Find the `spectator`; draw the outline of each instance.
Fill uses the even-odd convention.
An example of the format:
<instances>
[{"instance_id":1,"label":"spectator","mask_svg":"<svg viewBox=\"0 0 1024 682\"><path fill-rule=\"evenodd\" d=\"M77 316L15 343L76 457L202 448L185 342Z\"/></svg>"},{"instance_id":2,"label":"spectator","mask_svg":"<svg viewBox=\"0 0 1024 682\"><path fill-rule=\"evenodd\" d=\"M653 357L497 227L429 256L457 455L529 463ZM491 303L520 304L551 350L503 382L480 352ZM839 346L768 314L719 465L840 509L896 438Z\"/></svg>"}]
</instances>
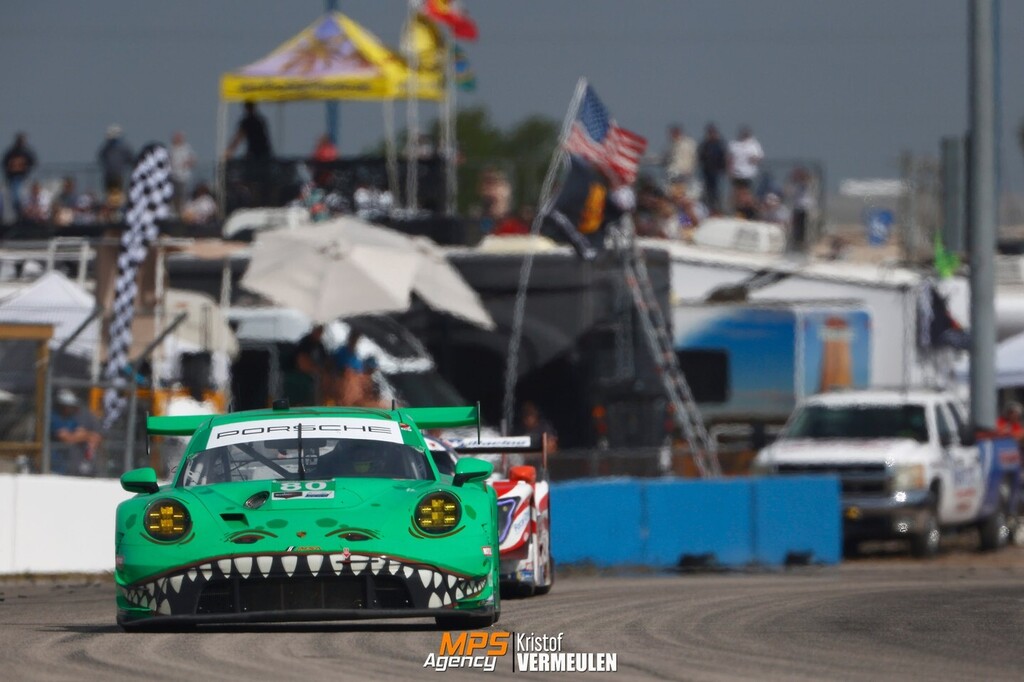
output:
<instances>
[{"instance_id":1,"label":"spectator","mask_svg":"<svg viewBox=\"0 0 1024 682\"><path fill-rule=\"evenodd\" d=\"M34 154L27 144L27 135L20 131L15 137L12 145L8 148L3 157L3 168L9 194L16 221L20 221L23 217L22 200L22 190L24 181L34 168L36 163L36 159Z\"/></svg>"},{"instance_id":2,"label":"spectator","mask_svg":"<svg viewBox=\"0 0 1024 682\"><path fill-rule=\"evenodd\" d=\"M669 128L669 147L665 154L664 161L667 179L670 184L681 183L688 186L692 181L697 161L697 146L693 138L687 136L681 125L675 125Z\"/></svg>"},{"instance_id":3,"label":"spectator","mask_svg":"<svg viewBox=\"0 0 1024 682\"><path fill-rule=\"evenodd\" d=\"M508 215L511 209L512 190L511 185L505 173L498 169L491 167L483 170L479 179L478 192L481 204L481 231L486 234L492 232L503 218Z\"/></svg>"},{"instance_id":4,"label":"spectator","mask_svg":"<svg viewBox=\"0 0 1024 682\"><path fill-rule=\"evenodd\" d=\"M187 142L183 133L179 131L173 134L171 146L169 151L172 183L174 187L174 208L177 215L182 216L191 182L193 170L196 164L196 156L192 148Z\"/></svg>"},{"instance_id":5,"label":"spectator","mask_svg":"<svg viewBox=\"0 0 1024 682\"><path fill-rule=\"evenodd\" d=\"M38 181L33 181L30 187L28 195L22 207L22 219L27 222L39 224L49 222L52 203L52 195L44 189Z\"/></svg>"},{"instance_id":6,"label":"spectator","mask_svg":"<svg viewBox=\"0 0 1024 682\"><path fill-rule=\"evenodd\" d=\"M790 176L788 189L792 207L792 234L791 241L793 248L803 250L807 245L808 236L807 232L809 219L816 209L816 199L813 187L813 179L809 171L802 167L796 167Z\"/></svg>"},{"instance_id":7,"label":"spectator","mask_svg":"<svg viewBox=\"0 0 1024 682\"><path fill-rule=\"evenodd\" d=\"M108 127L105 141L98 152L98 161L103 175L104 189L110 192L114 190L124 190L124 180L130 172L134 161L134 153L128 144L123 140L121 126L114 124Z\"/></svg>"},{"instance_id":8,"label":"spectator","mask_svg":"<svg viewBox=\"0 0 1024 682\"><path fill-rule=\"evenodd\" d=\"M312 160L314 168L314 181L317 186L324 188L329 187L331 179L331 168L326 165L338 160L339 156L337 148L329 134L322 134L318 140L312 155Z\"/></svg>"},{"instance_id":9,"label":"spectator","mask_svg":"<svg viewBox=\"0 0 1024 682\"><path fill-rule=\"evenodd\" d=\"M756 196L750 186L741 183L734 186L733 202L735 216L750 220L756 220L758 217L758 206Z\"/></svg>"},{"instance_id":10,"label":"spectator","mask_svg":"<svg viewBox=\"0 0 1024 682\"><path fill-rule=\"evenodd\" d=\"M181 216L183 221L192 225L207 225L217 217L218 207L210 189L205 183L200 182L196 187L189 202L183 206Z\"/></svg>"},{"instance_id":11,"label":"spectator","mask_svg":"<svg viewBox=\"0 0 1024 682\"><path fill-rule=\"evenodd\" d=\"M94 473L94 462L97 451L102 441L102 436L96 422L88 412L81 410L78 398L68 389L60 389L55 398L55 410L51 419L51 436L55 445L52 454L51 468L54 473L74 475L90 475Z\"/></svg>"},{"instance_id":12,"label":"spectator","mask_svg":"<svg viewBox=\"0 0 1024 682\"><path fill-rule=\"evenodd\" d=\"M60 192L58 194L52 202L52 214L53 222L59 226L66 226L72 224L75 220L75 212L78 202L78 196L74 178L70 176L65 176L62 181Z\"/></svg>"},{"instance_id":13,"label":"spectator","mask_svg":"<svg viewBox=\"0 0 1024 682\"><path fill-rule=\"evenodd\" d=\"M761 145L753 135L749 126L740 126L737 139L729 143L728 152L728 166L733 187L735 192L743 188L752 190L754 181L759 173L759 167L764 155ZM734 201L735 208L739 211L739 205Z\"/></svg>"},{"instance_id":14,"label":"spectator","mask_svg":"<svg viewBox=\"0 0 1024 682\"><path fill-rule=\"evenodd\" d=\"M759 219L766 222L772 223L784 228L788 226L790 217L789 210L783 203L779 194L772 192L767 192L761 205Z\"/></svg>"},{"instance_id":15,"label":"spectator","mask_svg":"<svg viewBox=\"0 0 1024 682\"><path fill-rule=\"evenodd\" d=\"M719 214L721 210L720 187L720 178L727 168L727 152L718 130L714 124L707 124L705 134L698 148L697 154L704 186L704 199L705 203L712 214Z\"/></svg>"},{"instance_id":16,"label":"spectator","mask_svg":"<svg viewBox=\"0 0 1024 682\"><path fill-rule=\"evenodd\" d=\"M523 401L521 408L520 424L522 431L526 434L539 439L545 434L547 434L548 451L549 455L557 451L557 433L553 427L544 417L537 406L531 401Z\"/></svg>"},{"instance_id":17,"label":"spectator","mask_svg":"<svg viewBox=\"0 0 1024 682\"><path fill-rule=\"evenodd\" d=\"M313 161L323 163L336 161L339 157L337 148L329 134L324 133L318 140L312 155Z\"/></svg>"},{"instance_id":18,"label":"spectator","mask_svg":"<svg viewBox=\"0 0 1024 682\"><path fill-rule=\"evenodd\" d=\"M235 149L244 141L246 146L245 155L246 160L269 160L272 156L272 150L266 122L263 116L258 113L255 103L247 100L244 105L245 115L240 119L237 129L226 150L225 156L230 158L234 153Z\"/></svg>"},{"instance_id":19,"label":"spectator","mask_svg":"<svg viewBox=\"0 0 1024 682\"><path fill-rule=\"evenodd\" d=\"M1007 436L1019 441L1024 439L1024 423L1021 422L1024 417L1024 407L1019 402L1011 401L1005 407L1002 414L997 421L997 434Z\"/></svg>"},{"instance_id":20,"label":"spectator","mask_svg":"<svg viewBox=\"0 0 1024 682\"><path fill-rule=\"evenodd\" d=\"M324 382L327 377L327 352L322 340L324 329L323 324L315 324L311 330L298 341L295 352L294 370L291 377L292 385L289 395L292 404L299 405L321 404Z\"/></svg>"}]
</instances>

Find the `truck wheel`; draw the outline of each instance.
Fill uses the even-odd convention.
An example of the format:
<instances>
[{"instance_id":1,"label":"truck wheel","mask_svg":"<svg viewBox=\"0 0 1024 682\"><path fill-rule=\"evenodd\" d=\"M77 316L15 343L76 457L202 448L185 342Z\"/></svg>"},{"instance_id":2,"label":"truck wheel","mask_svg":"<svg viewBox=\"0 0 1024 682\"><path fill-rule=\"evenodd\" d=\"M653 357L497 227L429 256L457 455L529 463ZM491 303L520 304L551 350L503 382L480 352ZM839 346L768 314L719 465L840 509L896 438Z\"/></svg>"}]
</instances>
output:
<instances>
[{"instance_id":1,"label":"truck wheel","mask_svg":"<svg viewBox=\"0 0 1024 682\"><path fill-rule=\"evenodd\" d=\"M941 532L934 503L928 509L926 519L920 532L912 536L910 542L911 552L914 557L923 558L933 558L938 552L941 540Z\"/></svg>"},{"instance_id":2,"label":"truck wheel","mask_svg":"<svg viewBox=\"0 0 1024 682\"><path fill-rule=\"evenodd\" d=\"M996 511L979 524L980 546L981 551L995 551L1006 546L1010 538L1011 534L1006 510L1007 506L1008 491L1005 485L1001 487L1000 503Z\"/></svg>"}]
</instances>

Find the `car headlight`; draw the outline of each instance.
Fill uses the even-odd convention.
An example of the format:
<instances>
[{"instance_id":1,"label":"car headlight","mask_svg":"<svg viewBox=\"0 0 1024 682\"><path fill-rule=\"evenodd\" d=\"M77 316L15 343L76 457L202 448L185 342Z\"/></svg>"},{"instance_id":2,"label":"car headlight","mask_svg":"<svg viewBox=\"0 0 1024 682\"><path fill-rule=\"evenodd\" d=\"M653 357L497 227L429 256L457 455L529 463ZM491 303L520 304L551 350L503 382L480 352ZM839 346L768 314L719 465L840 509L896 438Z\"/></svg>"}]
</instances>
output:
<instances>
[{"instance_id":1,"label":"car headlight","mask_svg":"<svg viewBox=\"0 0 1024 682\"><path fill-rule=\"evenodd\" d=\"M893 490L900 491L923 489L926 485L925 466L921 464L913 464L911 465L895 465L893 473Z\"/></svg>"},{"instance_id":2,"label":"car headlight","mask_svg":"<svg viewBox=\"0 0 1024 682\"><path fill-rule=\"evenodd\" d=\"M183 504L176 500L170 499L161 499L150 504L146 511L145 522L145 528L149 535L155 539L162 541L172 541L177 540L184 536L191 528L191 518Z\"/></svg>"},{"instance_id":3,"label":"car headlight","mask_svg":"<svg viewBox=\"0 0 1024 682\"><path fill-rule=\"evenodd\" d=\"M451 494L444 492L435 492L427 495L417 503L414 519L418 528L426 533L435 534L441 534L453 530L458 524L461 517L461 507L458 500Z\"/></svg>"}]
</instances>

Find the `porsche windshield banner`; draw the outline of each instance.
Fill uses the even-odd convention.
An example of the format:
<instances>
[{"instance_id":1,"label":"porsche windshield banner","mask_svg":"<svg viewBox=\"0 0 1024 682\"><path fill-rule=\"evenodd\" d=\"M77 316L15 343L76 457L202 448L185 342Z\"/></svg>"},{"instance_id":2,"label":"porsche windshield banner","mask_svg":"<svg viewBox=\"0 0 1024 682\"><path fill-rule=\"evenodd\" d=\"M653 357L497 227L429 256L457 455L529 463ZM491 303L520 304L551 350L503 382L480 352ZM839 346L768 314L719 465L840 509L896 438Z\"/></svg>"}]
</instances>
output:
<instances>
[{"instance_id":1,"label":"porsche windshield banner","mask_svg":"<svg viewBox=\"0 0 1024 682\"><path fill-rule=\"evenodd\" d=\"M303 438L349 439L382 441L402 444L403 440L398 424L380 419L314 417L316 418L269 419L217 425L211 429L207 448L233 444L298 438L300 431Z\"/></svg>"}]
</instances>

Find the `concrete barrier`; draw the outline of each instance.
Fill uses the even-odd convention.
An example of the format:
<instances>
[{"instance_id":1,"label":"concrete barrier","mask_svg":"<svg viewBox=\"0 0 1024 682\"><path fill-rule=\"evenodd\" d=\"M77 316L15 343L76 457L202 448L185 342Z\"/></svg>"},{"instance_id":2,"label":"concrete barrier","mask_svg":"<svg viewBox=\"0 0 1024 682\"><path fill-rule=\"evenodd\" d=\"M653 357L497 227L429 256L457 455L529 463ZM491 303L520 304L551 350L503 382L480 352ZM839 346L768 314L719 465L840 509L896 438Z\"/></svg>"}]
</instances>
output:
<instances>
[{"instance_id":1,"label":"concrete barrier","mask_svg":"<svg viewBox=\"0 0 1024 682\"><path fill-rule=\"evenodd\" d=\"M114 571L114 516L117 504L132 496L121 489L119 480L36 475L0 475L0 574L86 572Z\"/></svg>"},{"instance_id":2,"label":"concrete barrier","mask_svg":"<svg viewBox=\"0 0 1024 682\"><path fill-rule=\"evenodd\" d=\"M667 568L682 564L734 567L753 565L782 565L788 561L833 564L841 559L840 485L837 478L830 476L804 476L769 479L736 478L711 481L679 480L610 480L580 481L552 484L551 494L552 553L558 563L590 563L600 566L647 566Z\"/></svg>"},{"instance_id":3,"label":"concrete barrier","mask_svg":"<svg viewBox=\"0 0 1024 682\"><path fill-rule=\"evenodd\" d=\"M807 476L770 479L726 479L713 481L618 479L557 483L552 485L552 551L558 563L591 563L601 566L636 566L675 567L685 558L721 566L738 567L753 564L779 565L796 556L817 563L838 563L841 543L839 484L834 477ZM112 571L114 567L113 526L116 505L132 496L121 489L118 480L28 475L0 475L0 574Z\"/></svg>"}]
</instances>

